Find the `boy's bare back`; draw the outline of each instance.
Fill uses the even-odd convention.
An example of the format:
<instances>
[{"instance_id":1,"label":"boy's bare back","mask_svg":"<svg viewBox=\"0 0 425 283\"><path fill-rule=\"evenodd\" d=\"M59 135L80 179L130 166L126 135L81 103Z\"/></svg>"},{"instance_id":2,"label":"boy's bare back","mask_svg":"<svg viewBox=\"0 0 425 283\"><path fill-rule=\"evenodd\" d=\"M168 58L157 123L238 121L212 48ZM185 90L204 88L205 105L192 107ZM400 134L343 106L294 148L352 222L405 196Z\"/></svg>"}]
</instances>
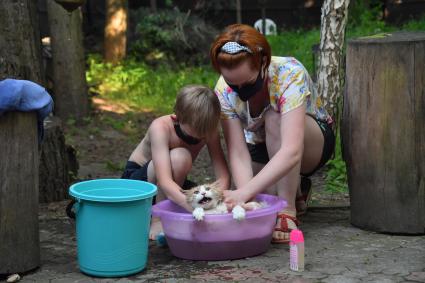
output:
<instances>
[{"instance_id":1,"label":"boy's bare back","mask_svg":"<svg viewBox=\"0 0 425 283\"><path fill-rule=\"evenodd\" d=\"M175 115L173 114L158 117L152 122L147 131L144 137L135 149L130 156L129 160L138 163L140 166L153 159L152 158L152 136L156 146L158 145L157 142L163 145L167 145L169 151L170 150L179 147L183 147L187 149L191 154L193 159L195 159L204 145L205 145L205 141L201 141L199 144L193 145L189 145L182 141L176 134L174 128L174 123Z\"/></svg>"}]
</instances>

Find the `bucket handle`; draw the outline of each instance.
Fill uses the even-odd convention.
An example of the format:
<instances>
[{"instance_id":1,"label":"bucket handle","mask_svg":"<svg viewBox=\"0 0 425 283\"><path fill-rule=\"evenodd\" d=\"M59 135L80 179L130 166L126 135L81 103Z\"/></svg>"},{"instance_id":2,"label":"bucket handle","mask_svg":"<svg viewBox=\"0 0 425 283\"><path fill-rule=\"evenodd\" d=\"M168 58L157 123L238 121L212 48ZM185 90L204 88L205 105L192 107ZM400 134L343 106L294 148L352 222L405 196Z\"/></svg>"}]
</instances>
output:
<instances>
[{"instance_id":1,"label":"bucket handle","mask_svg":"<svg viewBox=\"0 0 425 283\"><path fill-rule=\"evenodd\" d=\"M79 207L79 200L72 199L68 204L66 208L66 213L69 218L74 219L76 218L76 214L78 213Z\"/></svg>"}]
</instances>

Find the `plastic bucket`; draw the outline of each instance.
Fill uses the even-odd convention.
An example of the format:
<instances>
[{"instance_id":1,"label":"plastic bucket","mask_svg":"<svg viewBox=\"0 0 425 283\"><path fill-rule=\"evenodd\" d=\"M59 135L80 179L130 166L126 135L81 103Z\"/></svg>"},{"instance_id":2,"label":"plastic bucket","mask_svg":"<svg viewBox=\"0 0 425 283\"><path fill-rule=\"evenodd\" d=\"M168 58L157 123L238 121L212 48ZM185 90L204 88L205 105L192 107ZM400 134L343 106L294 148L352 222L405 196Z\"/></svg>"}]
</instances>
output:
<instances>
[{"instance_id":1,"label":"plastic bucket","mask_svg":"<svg viewBox=\"0 0 425 283\"><path fill-rule=\"evenodd\" d=\"M135 180L119 179L98 179L74 184L70 187L69 194L77 200L74 206L76 218L77 251L80 270L86 274L103 277L115 277L124 276L136 273L144 269L146 265L148 254L148 236L150 224L152 200L157 191L156 186L150 183Z\"/></svg>"}]
</instances>

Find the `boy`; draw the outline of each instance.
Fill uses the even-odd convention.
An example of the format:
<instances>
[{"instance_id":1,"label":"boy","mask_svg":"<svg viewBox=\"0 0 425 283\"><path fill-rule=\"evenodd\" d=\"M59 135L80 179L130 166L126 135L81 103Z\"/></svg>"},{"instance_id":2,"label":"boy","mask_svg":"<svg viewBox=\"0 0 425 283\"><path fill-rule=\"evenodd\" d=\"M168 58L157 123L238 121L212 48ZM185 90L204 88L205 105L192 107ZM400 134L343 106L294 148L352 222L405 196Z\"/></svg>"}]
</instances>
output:
<instances>
[{"instance_id":1,"label":"boy","mask_svg":"<svg viewBox=\"0 0 425 283\"><path fill-rule=\"evenodd\" d=\"M198 85L189 85L181 89L177 96L173 114L163 116L156 119L152 122L145 136L130 156L123 174L122 178L147 181L158 185L157 202L167 198L189 211L193 210L186 202L185 196L179 189L190 186L185 178L191 169L193 163L201 149L206 145L213 165L215 175L222 189L228 189L230 182L230 176L221 146L218 128L220 117L220 104L217 97L211 89ZM160 219L153 217L149 236L153 241L162 230Z\"/></svg>"}]
</instances>

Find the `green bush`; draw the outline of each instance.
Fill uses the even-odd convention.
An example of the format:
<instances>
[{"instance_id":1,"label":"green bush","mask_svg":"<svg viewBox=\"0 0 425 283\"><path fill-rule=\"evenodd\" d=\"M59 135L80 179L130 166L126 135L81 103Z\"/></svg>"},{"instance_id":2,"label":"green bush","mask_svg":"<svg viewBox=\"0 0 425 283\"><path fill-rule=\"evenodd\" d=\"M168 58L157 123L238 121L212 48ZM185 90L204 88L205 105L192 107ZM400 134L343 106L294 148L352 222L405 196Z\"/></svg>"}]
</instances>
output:
<instances>
[{"instance_id":1,"label":"green bush","mask_svg":"<svg viewBox=\"0 0 425 283\"><path fill-rule=\"evenodd\" d=\"M188 84L202 84L213 88L219 76L209 67L182 67L172 71L167 65L154 68L144 63L131 59L126 60L122 64L115 66L103 63L99 55L91 55L88 60L89 67L86 77L90 86L90 91L113 101L124 103L134 108L157 112L158 114L171 113L175 100L176 94L181 87Z\"/></svg>"},{"instance_id":2,"label":"green bush","mask_svg":"<svg viewBox=\"0 0 425 283\"><path fill-rule=\"evenodd\" d=\"M170 64L175 63L179 64L183 63L191 65L208 62L208 53L209 47L214 37L217 33L216 29L210 25L206 24L205 21L189 12L183 13L176 9L159 10L156 14L145 8L141 8L131 14L133 21L137 23L136 27L131 36L132 40L129 48L132 55L147 62L152 63L158 62Z\"/></svg>"}]
</instances>

